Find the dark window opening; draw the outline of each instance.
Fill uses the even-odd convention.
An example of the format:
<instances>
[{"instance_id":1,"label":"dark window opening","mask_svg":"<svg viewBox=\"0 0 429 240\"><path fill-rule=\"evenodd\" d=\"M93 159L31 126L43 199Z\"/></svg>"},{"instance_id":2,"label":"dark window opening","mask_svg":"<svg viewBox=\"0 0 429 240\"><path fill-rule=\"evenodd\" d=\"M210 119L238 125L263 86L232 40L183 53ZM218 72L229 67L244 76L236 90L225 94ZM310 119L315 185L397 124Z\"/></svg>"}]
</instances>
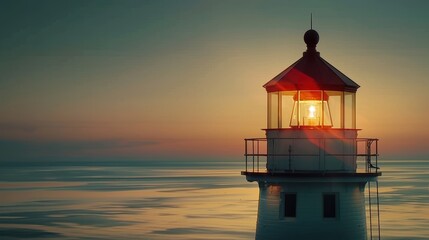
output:
<instances>
[{"instance_id":1,"label":"dark window opening","mask_svg":"<svg viewBox=\"0 0 429 240\"><path fill-rule=\"evenodd\" d=\"M285 194L285 213L284 211L285 217L296 217L296 194L294 193L287 193L289 194Z\"/></svg>"},{"instance_id":2,"label":"dark window opening","mask_svg":"<svg viewBox=\"0 0 429 240\"><path fill-rule=\"evenodd\" d=\"M324 194L323 197L323 208L324 218L335 218L336 216L336 194Z\"/></svg>"}]
</instances>

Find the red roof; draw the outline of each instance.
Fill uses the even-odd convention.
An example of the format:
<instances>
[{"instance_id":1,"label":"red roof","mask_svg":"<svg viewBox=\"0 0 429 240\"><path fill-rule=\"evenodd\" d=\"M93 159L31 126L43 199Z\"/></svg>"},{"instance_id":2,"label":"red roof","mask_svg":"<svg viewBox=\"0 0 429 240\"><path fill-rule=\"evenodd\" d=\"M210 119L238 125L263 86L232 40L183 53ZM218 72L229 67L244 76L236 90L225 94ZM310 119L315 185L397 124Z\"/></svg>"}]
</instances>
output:
<instances>
[{"instance_id":1,"label":"red roof","mask_svg":"<svg viewBox=\"0 0 429 240\"><path fill-rule=\"evenodd\" d=\"M295 90L330 90L339 91L356 92L360 86L322 58L320 56L319 52L315 52L315 45L310 47L307 42L308 49L300 59L264 85L268 93L269 92ZM317 36L317 43L318 41L318 34Z\"/></svg>"}]
</instances>

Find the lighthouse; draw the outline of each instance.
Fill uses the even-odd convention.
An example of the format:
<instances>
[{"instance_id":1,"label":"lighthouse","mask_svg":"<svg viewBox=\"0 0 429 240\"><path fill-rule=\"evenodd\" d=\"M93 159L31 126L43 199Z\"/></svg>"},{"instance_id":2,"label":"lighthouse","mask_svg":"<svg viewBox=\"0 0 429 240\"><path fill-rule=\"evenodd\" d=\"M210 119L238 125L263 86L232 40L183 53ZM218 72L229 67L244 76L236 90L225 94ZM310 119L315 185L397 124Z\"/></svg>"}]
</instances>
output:
<instances>
[{"instance_id":1,"label":"lighthouse","mask_svg":"<svg viewBox=\"0 0 429 240\"><path fill-rule=\"evenodd\" d=\"M245 138L245 170L241 172L249 182L257 182L259 186L259 197L256 233L256 240L285 239L348 239L359 240L380 238L380 224L378 196L378 178L381 174L378 165L378 138L358 138L358 130L356 126L356 95L359 85L322 58L316 48L319 38L317 31L310 29L303 35L307 48L302 57L263 86L267 92L267 125L264 138Z\"/></svg>"}]
</instances>

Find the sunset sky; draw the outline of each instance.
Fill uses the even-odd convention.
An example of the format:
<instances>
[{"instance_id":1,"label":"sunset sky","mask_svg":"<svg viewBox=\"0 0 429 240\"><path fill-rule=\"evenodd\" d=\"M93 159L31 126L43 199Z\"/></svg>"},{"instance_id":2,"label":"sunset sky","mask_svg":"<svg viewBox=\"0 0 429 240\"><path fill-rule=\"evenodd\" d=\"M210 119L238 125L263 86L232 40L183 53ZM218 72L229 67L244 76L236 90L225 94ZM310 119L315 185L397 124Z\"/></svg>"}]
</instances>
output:
<instances>
[{"instance_id":1,"label":"sunset sky","mask_svg":"<svg viewBox=\"0 0 429 240\"><path fill-rule=\"evenodd\" d=\"M82 1L41 1L2 0L0 6L0 160L129 159L242 159L244 145L243 138L263 137L266 124L266 91L261 86L301 57L306 48L302 35L310 28L310 13L313 13L313 28L319 32L320 40L317 49L325 59L361 86L357 93L357 127L363 129L358 136L380 138L381 159L429 159L429 63L429 1L250 1L246 0L224 1L169 0L139 1L118 0Z\"/></svg>"}]
</instances>

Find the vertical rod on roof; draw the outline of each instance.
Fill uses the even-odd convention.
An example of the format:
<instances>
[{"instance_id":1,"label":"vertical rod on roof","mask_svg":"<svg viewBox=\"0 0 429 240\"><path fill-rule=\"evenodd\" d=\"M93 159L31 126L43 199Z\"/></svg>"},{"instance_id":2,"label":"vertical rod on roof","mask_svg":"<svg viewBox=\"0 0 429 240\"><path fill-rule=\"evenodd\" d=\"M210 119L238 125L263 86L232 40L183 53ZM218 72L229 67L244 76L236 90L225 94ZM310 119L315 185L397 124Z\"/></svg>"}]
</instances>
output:
<instances>
[{"instance_id":1,"label":"vertical rod on roof","mask_svg":"<svg viewBox=\"0 0 429 240\"><path fill-rule=\"evenodd\" d=\"M312 28L312 12L311 14L311 30Z\"/></svg>"}]
</instances>

